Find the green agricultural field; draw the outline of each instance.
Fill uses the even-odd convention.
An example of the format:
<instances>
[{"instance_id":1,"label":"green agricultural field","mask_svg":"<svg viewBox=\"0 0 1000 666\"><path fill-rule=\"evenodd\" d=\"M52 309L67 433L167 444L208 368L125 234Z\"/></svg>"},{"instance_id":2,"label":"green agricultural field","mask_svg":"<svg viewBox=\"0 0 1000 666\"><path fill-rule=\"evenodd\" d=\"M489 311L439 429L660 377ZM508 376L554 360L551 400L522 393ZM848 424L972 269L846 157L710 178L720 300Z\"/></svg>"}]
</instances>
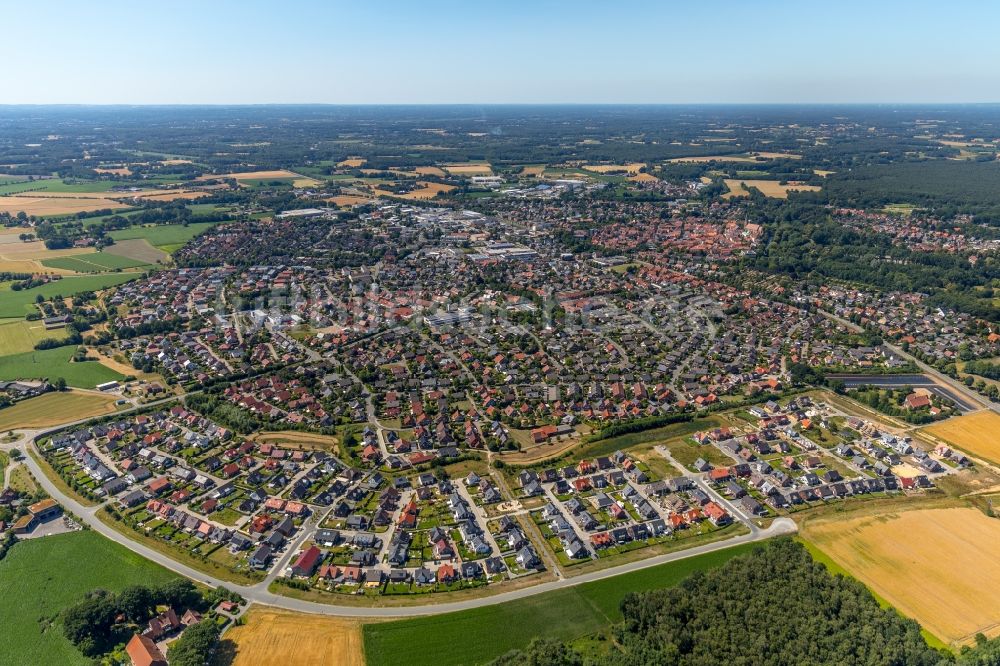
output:
<instances>
[{"instance_id":1,"label":"green agricultural field","mask_svg":"<svg viewBox=\"0 0 1000 666\"><path fill-rule=\"evenodd\" d=\"M83 273L110 272L119 269L129 269L149 265L145 262L127 257L106 252L93 253L46 259L41 262L45 267L70 270Z\"/></svg>"},{"instance_id":2,"label":"green agricultural field","mask_svg":"<svg viewBox=\"0 0 1000 666\"><path fill-rule=\"evenodd\" d=\"M58 335L58 331L47 331L40 321L29 321L22 319L0 319L0 353L7 354L12 354L31 351L40 340Z\"/></svg>"},{"instance_id":3,"label":"green agricultural field","mask_svg":"<svg viewBox=\"0 0 1000 666\"><path fill-rule=\"evenodd\" d=\"M621 620L619 605L626 593L673 586L691 573L720 566L733 557L749 552L753 545L741 545L735 547L589 583L533 596L520 600L462 612L365 625L363 630L367 666L400 664L438 666L446 664L480 664L488 662L512 649L523 647L532 639L540 636L569 641L597 632Z\"/></svg>"},{"instance_id":4,"label":"green agricultural field","mask_svg":"<svg viewBox=\"0 0 1000 666\"><path fill-rule=\"evenodd\" d=\"M137 273L116 273L90 276L66 277L31 289L16 291L10 290L10 283L0 283L0 318L7 317L22 317L35 310L36 297L40 295L47 300L58 294L66 297L85 291L97 291L126 282L137 277Z\"/></svg>"},{"instance_id":5,"label":"green agricultural field","mask_svg":"<svg viewBox=\"0 0 1000 666\"><path fill-rule=\"evenodd\" d=\"M34 351L4 356L0 356L0 380L36 379L43 378L53 380L59 377L64 378L69 386L81 388L92 388L99 384L110 381L123 379L123 375L95 361L77 362L70 362L78 347L73 345L44 350ZM51 335L55 337L65 334L55 330Z\"/></svg>"},{"instance_id":6,"label":"green agricultural field","mask_svg":"<svg viewBox=\"0 0 1000 666\"><path fill-rule=\"evenodd\" d=\"M97 181L83 181L73 180L69 181L57 179L45 179L43 180L27 181L0 185L0 195L14 194L25 192L89 193L110 191L114 186L129 185L125 182L105 180Z\"/></svg>"},{"instance_id":7,"label":"green agricultural field","mask_svg":"<svg viewBox=\"0 0 1000 666\"><path fill-rule=\"evenodd\" d=\"M219 223L217 222L202 222L198 223L192 223L186 226L180 225L139 226L111 232L110 236L117 241L142 238L146 240L152 245L157 247L167 245L182 244Z\"/></svg>"},{"instance_id":8,"label":"green agricultural field","mask_svg":"<svg viewBox=\"0 0 1000 666\"><path fill-rule=\"evenodd\" d=\"M176 575L91 531L73 533L23 541L15 545L0 563L0 625L3 629L3 646L0 650L0 664L42 664L85 665L91 663L64 637L58 616L61 610L80 601L87 592L97 588L116 592L131 584L158 584L173 579Z\"/></svg>"}]
</instances>

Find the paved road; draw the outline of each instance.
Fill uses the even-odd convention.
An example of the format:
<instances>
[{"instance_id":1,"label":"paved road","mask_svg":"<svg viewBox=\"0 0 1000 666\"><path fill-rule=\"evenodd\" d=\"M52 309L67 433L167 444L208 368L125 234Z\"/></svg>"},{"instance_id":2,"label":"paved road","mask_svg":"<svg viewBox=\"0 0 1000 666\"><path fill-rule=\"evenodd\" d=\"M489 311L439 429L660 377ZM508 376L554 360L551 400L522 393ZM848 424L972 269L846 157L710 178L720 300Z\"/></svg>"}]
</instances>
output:
<instances>
[{"instance_id":1,"label":"paved road","mask_svg":"<svg viewBox=\"0 0 1000 666\"><path fill-rule=\"evenodd\" d=\"M101 506L87 507L61 492L42 470L40 463L29 455L25 459L25 463L44 489L67 509L94 530L142 556L192 580L216 587L223 586L240 594L251 602L296 611L334 616L355 617L409 617L458 611L492 605L643 569L665 563L721 550L738 544L759 541L774 536L797 532L795 522L788 518L777 518L769 528L725 540L585 574L569 579L560 579L521 589L484 597L454 602L394 608L337 606L299 600L275 594L267 590L269 579L252 586L240 585L221 580L176 561L153 549L118 532L101 521L96 514ZM296 550L289 547L287 558ZM33 443L31 448L38 452Z\"/></svg>"}]
</instances>

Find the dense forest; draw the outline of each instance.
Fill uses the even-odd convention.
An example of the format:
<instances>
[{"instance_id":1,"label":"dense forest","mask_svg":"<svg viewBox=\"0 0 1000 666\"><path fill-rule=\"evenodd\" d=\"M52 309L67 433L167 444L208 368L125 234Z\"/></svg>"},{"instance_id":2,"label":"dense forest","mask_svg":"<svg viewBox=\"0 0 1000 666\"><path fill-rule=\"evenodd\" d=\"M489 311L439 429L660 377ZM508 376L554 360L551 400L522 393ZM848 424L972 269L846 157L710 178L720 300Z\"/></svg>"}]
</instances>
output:
<instances>
[{"instance_id":1,"label":"dense forest","mask_svg":"<svg viewBox=\"0 0 1000 666\"><path fill-rule=\"evenodd\" d=\"M611 630L610 640L597 641L598 648L579 651L568 645L545 639L535 641L523 651L514 651L494 661L492 666L702 666L779 666L803 664L841 666L983 666L1000 664L1000 641L979 640L980 645L957 656L935 650L925 643L917 623L879 605L869 591L854 579L831 575L823 564L815 563L804 547L790 539L777 539L712 571L694 573L675 588L626 595L622 603L624 621Z\"/></svg>"}]
</instances>

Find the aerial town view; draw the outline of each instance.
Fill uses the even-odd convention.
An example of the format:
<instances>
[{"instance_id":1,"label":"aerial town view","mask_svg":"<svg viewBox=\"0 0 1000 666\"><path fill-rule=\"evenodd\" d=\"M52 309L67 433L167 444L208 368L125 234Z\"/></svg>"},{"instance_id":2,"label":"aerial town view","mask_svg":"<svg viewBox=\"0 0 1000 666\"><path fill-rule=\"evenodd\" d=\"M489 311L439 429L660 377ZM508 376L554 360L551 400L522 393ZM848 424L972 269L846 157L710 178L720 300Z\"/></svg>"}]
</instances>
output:
<instances>
[{"instance_id":1,"label":"aerial town view","mask_svg":"<svg viewBox=\"0 0 1000 666\"><path fill-rule=\"evenodd\" d=\"M943 46L929 6L852 2L844 17L777 3L642 4L645 19L590 2L483 8L452 3L209 3L137 7L111 1L74 9L47 0L4 10L12 62L0 88L0 665L400 666L1000 665L1000 311L1000 115L996 10L961 1L949 10L964 34ZM844 30L868 50L847 52Z\"/></svg>"}]
</instances>

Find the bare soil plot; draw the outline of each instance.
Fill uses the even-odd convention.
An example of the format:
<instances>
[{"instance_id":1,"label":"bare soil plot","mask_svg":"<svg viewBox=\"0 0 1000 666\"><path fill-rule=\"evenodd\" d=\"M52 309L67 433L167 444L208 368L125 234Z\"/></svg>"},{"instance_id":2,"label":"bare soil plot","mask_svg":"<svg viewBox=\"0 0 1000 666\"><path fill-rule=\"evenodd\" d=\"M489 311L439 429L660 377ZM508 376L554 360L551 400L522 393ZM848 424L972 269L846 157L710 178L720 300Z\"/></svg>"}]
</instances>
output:
<instances>
[{"instance_id":1,"label":"bare soil plot","mask_svg":"<svg viewBox=\"0 0 1000 666\"><path fill-rule=\"evenodd\" d=\"M722 198L729 198L746 196L750 194L743 186L758 188L766 197L785 199L790 191L817 191L822 189L818 186L810 185L792 182L782 185L779 181L767 180L737 179L725 179L725 183L729 190Z\"/></svg>"},{"instance_id":2,"label":"bare soil plot","mask_svg":"<svg viewBox=\"0 0 1000 666\"><path fill-rule=\"evenodd\" d=\"M990 518L978 510L960 507L913 510L848 518L840 517L807 524L802 535L901 612L915 619L934 635L950 643L968 643L978 631L991 637L1000 634L1000 559L995 556L1000 540L1000 520Z\"/></svg>"},{"instance_id":3,"label":"bare soil plot","mask_svg":"<svg viewBox=\"0 0 1000 666\"><path fill-rule=\"evenodd\" d=\"M930 436L969 453L1000 465L1000 415L989 409L974 413L955 417L921 429L921 434Z\"/></svg>"},{"instance_id":4,"label":"bare soil plot","mask_svg":"<svg viewBox=\"0 0 1000 666\"><path fill-rule=\"evenodd\" d=\"M315 433L292 431L279 431L269 432L265 431L253 434L248 438L254 441L271 443L294 449L319 449L329 451L336 451L340 440L334 436Z\"/></svg>"},{"instance_id":5,"label":"bare soil plot","mask_svg":"<svg viewBox=\"0 0 1000 666\"><path fill-rule=\"evenodd\" d=\"M316 615L302 614L262 607L253 607L245 617L245 625L234 627L227 632L226 639L235 643L235 656L231 666L312 666L318 664L334 666L365 666L361 625L359 621Z\"/></svg>"}]
</instances>

